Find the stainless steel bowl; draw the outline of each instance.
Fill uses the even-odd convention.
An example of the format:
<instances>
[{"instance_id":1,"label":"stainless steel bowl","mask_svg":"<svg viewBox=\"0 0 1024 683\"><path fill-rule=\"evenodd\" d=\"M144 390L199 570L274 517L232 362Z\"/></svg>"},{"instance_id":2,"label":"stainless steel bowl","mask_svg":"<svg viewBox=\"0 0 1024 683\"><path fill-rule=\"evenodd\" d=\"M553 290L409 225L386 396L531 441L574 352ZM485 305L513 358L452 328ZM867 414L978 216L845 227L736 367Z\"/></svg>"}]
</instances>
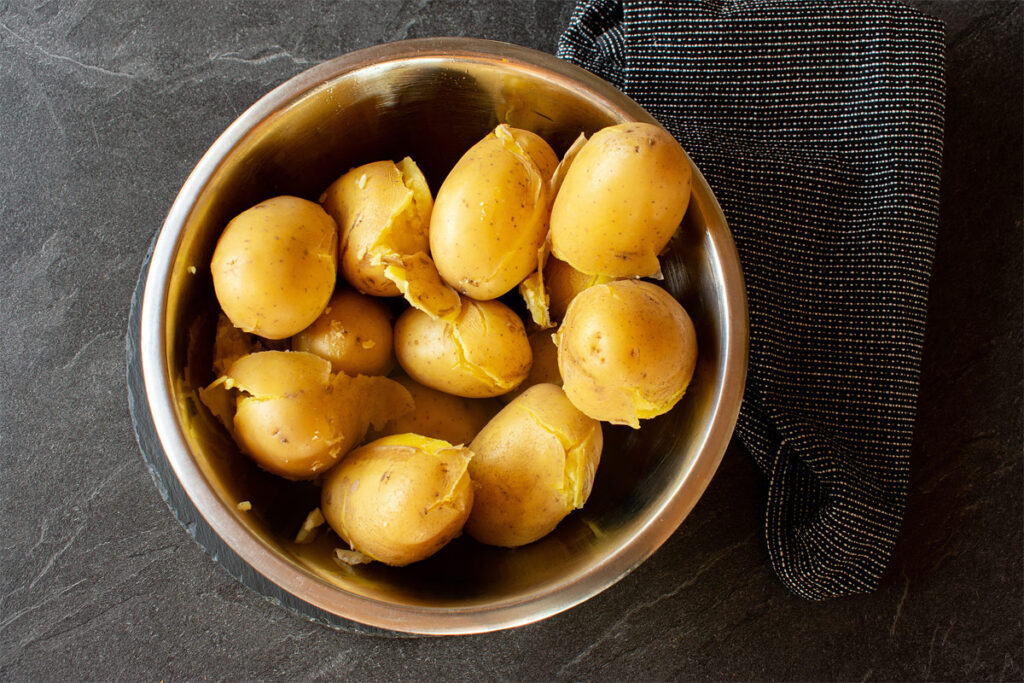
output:
<instances>
[{"instance_id":1,"label":"stainless steel bowl","mask_svg":"<svg viewBox=\"0 0 1024 683\"><path fill-rule=\"evenodd\" d=\"M448 634L490 631L533 622L571 607L612 585L656 550L686 517L713 476L733 431L744 387L748 331L745 294L737 254L721 210L702 175L695 171L693 196L682 230L663 260L666 286L685 306L696 323L700 346L698 366L688 393L671 413L646 423L641 430L606 428L606 447L591 500L545 539L518 550L490 548L460 537L431 559L400 570L374 564L343 570L329 559L336 540L326 533L311 547L290 542L305 513L318 503L311 484L292 484L263 473L242 456L198 401L194 390L211 380L210 351L216 308L208 266L217 237L230 217L271 195L293 194L314 199L332 180L351 167L374 160L412 155L435 189L459 156L499 122L539 132L560 154L578 134L627 120L653 120L642 108L601 79L546 54L506 44L472 39L438 38L388 44L348 54L304 72L267 94L233 123L204 155L180 192L155 243L142 301L139 346L148 412L173 475L208 528L256 573L305 605L365 625L412 633ZM252 511L238 511L237 502L251 500Z\"/></svg>"}]
</instances>

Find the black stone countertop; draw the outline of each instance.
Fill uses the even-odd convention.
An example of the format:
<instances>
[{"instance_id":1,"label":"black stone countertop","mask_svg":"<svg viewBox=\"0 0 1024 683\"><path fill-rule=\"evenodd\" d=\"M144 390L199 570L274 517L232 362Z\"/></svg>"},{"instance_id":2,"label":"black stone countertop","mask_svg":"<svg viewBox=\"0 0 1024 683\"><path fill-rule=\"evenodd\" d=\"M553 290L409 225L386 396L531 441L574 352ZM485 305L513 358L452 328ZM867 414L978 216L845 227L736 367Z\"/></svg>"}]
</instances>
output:
<instances>
[{"instance_id":1,"label":"black stone countertop","mask_svg":"<svg viewBox=\"0 0 1024 683\"><path fill-rule=\"evenodd\" d=\"M710 488L687 521L651 559L611 589L569 612L514 631L460 638L389 639L332 631L294 616L236 582L191 540L163 503L139 455L126 402L124 337L131 293L148 245L192 166L222 130L263 93L309 66L350 50L407 37L465 35L498 39L551 51L571 12L570 0L201 3L67 2L0 2L0 329L6 337L0 351L0 680L335 678L944 679L1024 679L1024 530L1022 460L1022 6L1019 2L912 2L948 23L948 104L940 238L934 271L908 514L890 571L876 593L816 604L789 595L769 570L762 537L760 475L738 445L730 450Z\"/></svg>"}]
</instances>

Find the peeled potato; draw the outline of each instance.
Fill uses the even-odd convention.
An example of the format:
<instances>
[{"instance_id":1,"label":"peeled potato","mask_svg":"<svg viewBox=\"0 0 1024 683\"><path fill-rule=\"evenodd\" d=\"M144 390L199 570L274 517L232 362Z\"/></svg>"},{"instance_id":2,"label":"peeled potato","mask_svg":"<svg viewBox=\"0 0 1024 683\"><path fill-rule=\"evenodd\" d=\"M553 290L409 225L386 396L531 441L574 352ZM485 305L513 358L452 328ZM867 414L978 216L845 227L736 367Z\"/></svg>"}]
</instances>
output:
<instances>
[{"instance_id":1,"label":"peeled potato","mask_svg":"<svg viewBox=\"0 0 1024 683\"><path fill-rule=\"evenodd\" d=\"M553 255L584 273L623 277L653 276L661 269L657 258L679 226L689 203L692 171L684 151L666 130L652 124L631 122L605 128L595 133L579 152L569 168L552 207L550 235Z\"/></svg>"},{"instance_id":2,"label":"peeled potato","mask_svg":"<svg viewBox=\"0 0 1024 683\"><path fill-rule=\"evenodd\" d=\"M500 395L516 388L529 374L532 358L529 342L522 322L512 310L500 302L465 299L459 316L452 322L435 319L416 309L409 308L397 320L394 332L395 352L399 363L408 375L420 383L443 392L470 398L486 398Z\"/></svg>"},{"instance_id":3,"label":"peeled potato","mask_svg":"<svg viewBox=\"0 0 1024 683\"><path fill-rule=\"evenodd\" d=\"M236 391L236 402L233 420L233 435L242 450L267 471L291 479L309 479L327 470L363 438L370 424L381 425L395 415L412 409L412 401L407 391L395 382L382 377L352 377L342 374L332 375L329 362L313 354L302 352L265 351L247 355L235 362L227 372L205 390L211 394L213 386Z\"/></svg>"},{"instance_id":4,"label":"peeled potato","mask_svg":"<svg viewBox=\"0 0 1024 683\"><path fill-rule=\"evenodd\" d=\"M558 345L558 362L565 392L574 405L594 419L639 428L639 420L653 417L667 412L682 398L694 372L697 355L697 343L693 324L683 307L665 290L651 283L633 280L619 280L586 289L575 297L555 338Z\"/></svg>"},{"instance_id":5,"label":"peeled potato","mask_svg":"<svg viewBox=\"0 0 1024 683\"><path fill-rule=\"evenodd\" d=\"M603 439L599 422L585 415L571 403L560 388L552 384L538 384L524 392L493 418L469 445L474 455L469 465L469 472L476 490L472 511L466 525L466 532L480 542L507 547L514 547L533 542L552 531L562 519L574 509L582 507L590 493L601 454Z\"/></svg>"},{"instance_id":6,"label":"peeled potato","mask_svg":"<svg viewBox=\"0 0 1024 683\"><path fill-rule=\"evenodd\" d=\"M458 291L477 300L491 300L509 291L536 269L538 251L546 236L550 209L548 181L557 165L557 158L546 142L532 133L502 124L466 152L451 171L438 191L433 210L429 237L431 254L442 278Z\"/></svg>"},{"instance_id":7,"label":"peeled potato","mask_svg":"<svg viewBox=\"0 0 1024 683\"><path fill-rule=\"evenodd\" d=\"M467 468L472 452L444 441L413 434L401 434L376 440L353 451L327 475L322 486L321 509L329 525L354 551L393 566L403 566L429 557L460 533L470 512L474 495Z\"/></svg>"},{"instance_id":8,"label":"peeled potato","mask_svg":"<svg viewBox=\"0 0 1024 683\"><path fill-rule=\"evenodd\" d=\"M427 387L407 377L398 377L394 380L408 390L413 399L414 407L412 411L388 421L376 435L381 436L405 433L412 433L443 440L455 445L468 444L493 416L502 405L494 399L473 399L456 396Z\"/></svg>"},{"instance_id":9,"label":"peeled potato","mask_svg":"<svg viewBox=\"0 0 1024 683\"><path fill-rule=\"evenodd\" d=\"M280 196L263 202L243 212L230 221L218 241L210 265L216 297L222 309L234 325L244 331L272 339L284 339L299 332L313 322L324 309L334 289L337 271L336 256L337 226L318 204L296 197Z\"/></svg>"},{"instance_id":10,"label":"peeled potato","mask_svg":"<svg viewBox=\"0 0 1024 683\"><path fill-rule=\"evenodd\" d=\"M334 372L341 372L351 375L386 375L393 366L393 335L390 309L379 300L363 295L353 290L346 289L338 292L332 297L327 307L312 325L292 338L292 348L297 351L308 351L328 360Z\"/></svg>"}]
</instances>

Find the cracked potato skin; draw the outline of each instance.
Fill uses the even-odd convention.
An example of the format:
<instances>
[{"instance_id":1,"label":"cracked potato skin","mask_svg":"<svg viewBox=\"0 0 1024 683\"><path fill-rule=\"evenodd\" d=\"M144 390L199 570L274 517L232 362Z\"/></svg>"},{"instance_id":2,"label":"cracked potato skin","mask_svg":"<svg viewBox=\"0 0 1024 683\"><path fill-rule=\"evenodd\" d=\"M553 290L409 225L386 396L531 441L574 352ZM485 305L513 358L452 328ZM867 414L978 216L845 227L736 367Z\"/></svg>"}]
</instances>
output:
<instances>
[{"instance_id":1,"label":"cracked potato skin","mask_svg":"<svg viewBox=\"0 0 1024 683\"><path fill-rule=\"evenodd\" d=\"M538 251L547 235L550 210L550 191L547 183L557 164L557 157L545 141L531 132L502 125L464 153L438 190L431 217L430 250L439 273L447 283L463 294L478 300L492 300L510 291L538 267Z\"/></svg>"},{"instance_id":2,"label":"cracked potato skin","mask_svg":"<svg viewBox=\"0 0 1024 683\"><path fill-rule=\"evenodd\" d=\"M392 566L402 566L428 558L460 533L473 505L474 493L466 465L472 455L467 449L413 434L403 434L378 439L349 453L325 478L321 494L321 510L331 528L354 549L371 558Z\"/></svg>"},{"instance_id":3,"label":"cracked potato skin","mask_svg":"<svg viewBox=\"0 0 1024 683\"><path fill-rule=\"evenodd\" d=\"M395 352L399 363L408 375L421 384L443 392L469 398L489 398L512 391L528 376L532 363L532 353L522 320L508 307L499 301L477 301L464 298L462 309L454 323L436 319L412 307L401 314L395 325Z\"/></svg>"},{"instance_id":4,"label":"cracked potato skin","mask_svg":"<svg viewBox=\"0 0 1024 683\"><path fill-rule=\"evenodd\" d=\"M474 455L469 466L476 497L466 528L468 534L482 543L506 547L516 547L536 541L551 532L566 515L583 505L589 495L600 459L603 443L602 426L572 405L561 389L553 384L538 384L525 391L494 417L469 445Z\"/></svg>"}]
</instances>

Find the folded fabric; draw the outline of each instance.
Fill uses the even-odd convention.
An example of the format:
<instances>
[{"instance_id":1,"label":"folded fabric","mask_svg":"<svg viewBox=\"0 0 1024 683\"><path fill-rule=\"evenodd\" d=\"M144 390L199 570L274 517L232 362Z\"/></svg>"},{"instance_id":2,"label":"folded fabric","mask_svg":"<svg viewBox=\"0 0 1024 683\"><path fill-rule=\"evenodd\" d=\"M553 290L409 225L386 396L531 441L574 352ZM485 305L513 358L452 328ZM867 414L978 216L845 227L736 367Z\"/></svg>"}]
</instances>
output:
<instances>
[{"instance_id":1,"label":"folded fabric","mask_svg":"<svg viewBox=\"0 0 1024 683\"><path fill-rule=\"evenodd\" d=\"M720 201L740 252L750 306L750 367L737 433L767 477L766 541L772 566L785 585L802 597L820 599L873 590L888 562L905 507L929 281L937 232L944 107L944 28L942 23L896 2L791 0L581 0L559 42L557 55L599 74L641 104L677 138L702 171Z\"/></svg>"}]
</instances>

